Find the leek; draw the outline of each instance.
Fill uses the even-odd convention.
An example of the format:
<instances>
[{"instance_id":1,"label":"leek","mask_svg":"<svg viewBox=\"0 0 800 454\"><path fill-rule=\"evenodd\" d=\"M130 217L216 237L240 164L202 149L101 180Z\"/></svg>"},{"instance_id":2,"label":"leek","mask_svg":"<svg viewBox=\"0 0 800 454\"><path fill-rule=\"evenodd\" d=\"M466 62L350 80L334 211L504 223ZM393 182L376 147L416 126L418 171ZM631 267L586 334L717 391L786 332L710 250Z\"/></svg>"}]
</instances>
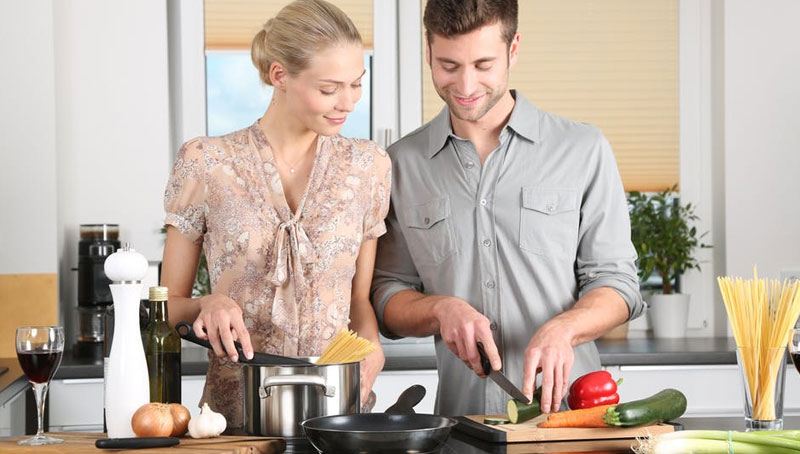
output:
<instances>
[{"instance_id":1,"label":"leek","mask_svg":"<svg viewBox=\"0 0 800 454\"><path fill-rule=\"evenodd\" d=\"M782 454L800 454L800 431L777 431L747 432L708 430L688 430L664 434L644 440L640 440L640 446L633 450L640 454L727 454L731 453L742 454L763 454L767 453Z\"/></svg>"}]
</instances>

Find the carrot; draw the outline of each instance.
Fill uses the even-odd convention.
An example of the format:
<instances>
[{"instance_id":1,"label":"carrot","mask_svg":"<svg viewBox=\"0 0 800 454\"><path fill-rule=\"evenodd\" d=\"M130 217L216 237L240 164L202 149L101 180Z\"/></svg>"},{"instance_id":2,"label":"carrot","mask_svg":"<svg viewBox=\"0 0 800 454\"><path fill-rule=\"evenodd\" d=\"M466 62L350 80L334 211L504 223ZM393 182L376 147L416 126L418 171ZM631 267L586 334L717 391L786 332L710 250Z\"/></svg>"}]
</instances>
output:
<instances>
[{"instance_id":1,"label":"carrot","mask_svg":"<svg viewBox=\"0 0 800 454\"><path fill-rule=\"evenodd\" d=\"M591 428L600 428L611 427L605 423L604 418L608 408L615 405L603 405L597 407L559 412L550 414L544 422L537 424L541 428L559 428L568 427Z\"/></svg>"}]
</instances>

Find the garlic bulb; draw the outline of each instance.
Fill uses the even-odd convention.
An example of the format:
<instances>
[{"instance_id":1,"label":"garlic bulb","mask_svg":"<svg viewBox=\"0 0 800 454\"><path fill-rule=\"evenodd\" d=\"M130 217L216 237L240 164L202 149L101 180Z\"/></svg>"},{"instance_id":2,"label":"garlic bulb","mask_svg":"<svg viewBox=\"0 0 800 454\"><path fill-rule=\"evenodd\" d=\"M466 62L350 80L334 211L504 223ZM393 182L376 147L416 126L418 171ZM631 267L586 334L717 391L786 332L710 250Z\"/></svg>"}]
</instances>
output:
<instances>
[{"instance_id":1,"label":"garlic bulb","mask_svg":"<svg viewBox=\"0 0 800 454\"><path fill-rule=\"evenodd\" d=\"M211 410L207 403L204 403L198 416L191 418L188 425L188 429L189 435L193 438L207 438L219 436L225 429L227 425L225 417L221 414Z\"/></svg>"}]
</instances>

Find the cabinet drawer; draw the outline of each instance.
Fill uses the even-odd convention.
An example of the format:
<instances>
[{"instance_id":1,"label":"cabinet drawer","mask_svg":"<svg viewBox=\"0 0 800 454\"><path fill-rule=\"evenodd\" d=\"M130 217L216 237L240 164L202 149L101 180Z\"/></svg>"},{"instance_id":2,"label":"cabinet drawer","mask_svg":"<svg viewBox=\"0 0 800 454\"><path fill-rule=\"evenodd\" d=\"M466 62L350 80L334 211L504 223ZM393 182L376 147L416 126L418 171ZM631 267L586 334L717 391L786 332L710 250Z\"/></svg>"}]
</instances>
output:
<instances>
[{"instance_id":1,"label":"cabinet drawer","mask_svg":"<svg viewBox=\"0 0 800 454\"><path fill-rule=\"evenodd\" d=\"M678 389L687 396L687 407L686 416L743 416L744 404L743 385L738 365L671 365L669 366L623 366L606 368L617 378L621 377L625 380L619 388L620 400L629 401L647 397L662 389L669 388ZM792 366L787 365L784 401L784 415L793 415L800 414L800 378Z\"/></svg>"},{"instance_id":2,"label":"cabinet drawer","mask_svg":"<svg viewBox=\"0 0 800 454\"><path fill-rule=\"evenodd\" d=\"M48 391L49 401L49 421L51 428L65 428L69 426L99 426L102 431L104 404L104 381L101 377L91 379L72 379L52 380Z\"/></svg>"}]
</instances>

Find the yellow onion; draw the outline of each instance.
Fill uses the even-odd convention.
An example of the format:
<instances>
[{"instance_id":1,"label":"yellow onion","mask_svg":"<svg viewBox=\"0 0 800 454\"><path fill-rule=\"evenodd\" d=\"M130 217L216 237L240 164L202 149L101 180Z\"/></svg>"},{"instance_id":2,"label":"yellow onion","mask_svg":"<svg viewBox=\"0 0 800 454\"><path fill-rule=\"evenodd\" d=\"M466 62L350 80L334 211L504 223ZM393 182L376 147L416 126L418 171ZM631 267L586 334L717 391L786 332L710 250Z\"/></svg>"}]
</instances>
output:
<instances>
[{"instance_id":1,"label":"yellow onion","mask_svg":"<svg viewBox=\"0 0 800 454\"><path fill-rule=\"evenodd\" d=\"M170 436L176 437L180 437L184 435L188 428L188 424L191 417L188 409L184 405L173 403L168 405L172 416L173 428Z\"/></svg>"},{"instance_id":2,"label":"yellow onion","mask_svg":"<svg viewBox=\"0 0 800 454\"><path fill-rule=\"evenodd\" d=\"M174 424L172 415L168 405L160 403L149 403L140 407L134 414L131 421L133 432L139 437L163 437L168 436L172 433Z\"/></svg>"}]
</instances>

